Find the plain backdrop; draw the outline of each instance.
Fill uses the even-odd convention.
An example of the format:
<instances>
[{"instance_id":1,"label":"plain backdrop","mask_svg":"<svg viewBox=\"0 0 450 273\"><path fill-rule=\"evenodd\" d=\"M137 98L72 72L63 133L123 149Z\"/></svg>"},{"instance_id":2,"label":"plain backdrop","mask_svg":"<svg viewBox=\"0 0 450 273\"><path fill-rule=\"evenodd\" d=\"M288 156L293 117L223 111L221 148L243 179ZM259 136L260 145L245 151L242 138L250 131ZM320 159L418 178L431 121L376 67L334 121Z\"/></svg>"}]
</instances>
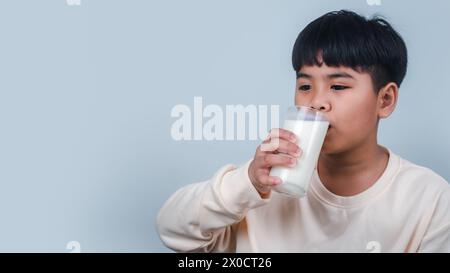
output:
<instances>
[{"instance_id":1,"label":"plain backdrop","mask_svg":"<svg viewBox=\"0 0 450 273\"><path fill-rule=\"evenodd\" d=\"M409 52L408 72L400 91L398 108L390 118L381 122L378 141L406 159L432 169L450 181L450 116L448 111L450 63L449 47L450 2L446 0L423 1L381 0L381 6L369 6L365 0L265 1L211 0L179 0L159 1L137 0L81 0L81 5L68 5L65 0L42 1L30 0L1 0L0 5L0 205L0 251L45 251L68 252L67 246L70 241L78 242L83 252L140 252L169 251L160 241L155 229L155 217L163 202L177 189L190 183L207 180L222 166L228 163L241 164L252 157L259 141L174 141L169 133L174 120L170 114L174 105L185 104L192 107L195 95L202 97L205 105L267 105L278 104L283 107L293 104L295 77L291 65L291 50L297 35L307 23L329 11L348 8L364 15L382 14L400 32L407 44Z\"/></svg>"}]
</instances>

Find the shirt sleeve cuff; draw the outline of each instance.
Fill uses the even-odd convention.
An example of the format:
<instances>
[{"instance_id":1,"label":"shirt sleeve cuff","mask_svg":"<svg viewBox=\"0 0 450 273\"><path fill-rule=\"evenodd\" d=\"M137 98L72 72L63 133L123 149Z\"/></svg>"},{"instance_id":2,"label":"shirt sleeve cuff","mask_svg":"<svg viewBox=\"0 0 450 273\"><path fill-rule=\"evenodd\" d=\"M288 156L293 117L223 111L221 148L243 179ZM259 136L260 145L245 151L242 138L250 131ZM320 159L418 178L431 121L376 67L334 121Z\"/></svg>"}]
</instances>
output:
<instances>
[{"instance_id":1,"label":"shirt sleeve cuff","mask_svg":"<svg viewBox=\"0 0 450 273\"><path fill-rule=\"evenodd\" d=\"M236 169L225 174L221 182L220 189L224 205L232 212L236 214L242 214L251 209L259 207L266 204L270 201L270 194L263 199L259 193L253 185L249 177L248 172L249 166L253 159L252 159Z\"/></svg>"}]
</instances>

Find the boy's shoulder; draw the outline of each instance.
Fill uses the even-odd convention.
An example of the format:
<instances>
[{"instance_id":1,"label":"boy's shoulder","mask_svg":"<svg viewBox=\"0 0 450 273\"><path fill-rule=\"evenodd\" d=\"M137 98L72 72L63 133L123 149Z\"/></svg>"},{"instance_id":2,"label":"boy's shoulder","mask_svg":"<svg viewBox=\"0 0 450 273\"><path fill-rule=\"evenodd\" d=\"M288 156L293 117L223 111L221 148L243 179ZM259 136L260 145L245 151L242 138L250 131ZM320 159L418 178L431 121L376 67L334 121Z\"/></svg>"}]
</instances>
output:
<instances>
[{"instance_id":1,"label":"boy's shoulder","mask_svg":"<svg viewBox=\"0 0 450 273\"><path fill-rule=\"evenodd\" d=\"M395 154L391 152L392 157L396 157L399 163L398 172L395 180L400 181L403 183L406 183L423 191L427 190L428 191L446 192L446 194L450 194L450 184L441 176L430 168L416 164Z\"/></svg>"}]
</instances>

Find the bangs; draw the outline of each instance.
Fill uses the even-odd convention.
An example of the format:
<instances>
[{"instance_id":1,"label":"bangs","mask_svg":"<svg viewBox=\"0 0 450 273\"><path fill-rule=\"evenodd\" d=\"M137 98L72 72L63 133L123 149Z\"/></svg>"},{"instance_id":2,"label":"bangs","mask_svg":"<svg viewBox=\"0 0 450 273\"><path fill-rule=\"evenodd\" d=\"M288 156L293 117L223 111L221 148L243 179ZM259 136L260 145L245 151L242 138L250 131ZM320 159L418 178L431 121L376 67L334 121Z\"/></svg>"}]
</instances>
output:
<instances>
[{"instance_id":1,"label":"bangs","mask_svg":"<svg viewBox=\"0 0 450 273\"><path fill-rule=\"evenodd\" d=\"M405 76L407 68L407 52L406 45L401 37L386 20L378 17L369 20L351 11L342 10L328 13L310 23L299 35L295 42L292 55L292 65L297 74L304 65L314 65L321 66L324 62L327 66L336 67L343 66L351 68L358 72L367 72L371 75L375 89L378 89L390 82L395 82L399 87Z\"/></svg>"},{"instance_id":2,"label":"bangs","mask_svg":"<svg viewBox=\"0 0 450 273\"><path fill-rule=\"evenodd\" d=\"M292 57L293 69L298 72L301 67L305 65L314 65L321 66L323 62L328 66L336 67L341 66L351 67L356 70L366 70L370 67L380 62L377 52L373 47L373 43L370 42L371 38L368 30L366 24L361 24L361 21L356 18L329 16L329 18L324 18L320 21L316 20L307 26L297 39L294 46Z\"/></svg>"}]
</instances>

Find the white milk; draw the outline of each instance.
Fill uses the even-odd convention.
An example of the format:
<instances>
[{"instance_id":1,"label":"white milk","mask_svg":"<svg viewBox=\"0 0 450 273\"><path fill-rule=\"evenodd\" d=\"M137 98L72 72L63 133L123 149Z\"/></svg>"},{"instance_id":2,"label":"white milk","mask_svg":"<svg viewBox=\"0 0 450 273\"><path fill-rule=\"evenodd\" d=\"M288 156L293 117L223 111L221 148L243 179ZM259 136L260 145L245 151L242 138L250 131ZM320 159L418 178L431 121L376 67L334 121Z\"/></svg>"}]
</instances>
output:
<instances>
[{"instance_id":1,"label":"white milk","mask_svg":"<svg viewBox=\"0 0 450 273\"><path fill-rule=\"evenodd\" d=\"M299 197L305 195L319 156L322 145L328 130L329 122L327 121L291 120L285 120L284 123L283 128L288 130L296 134L298 138L298 144L304 153L297 159L297 164L293 168L277 166L273 167L270 172L270 176L276 176L282 179L283 183L275 187L274 190L281 193L294 197Z\"/></svg>"}]
</instances>

